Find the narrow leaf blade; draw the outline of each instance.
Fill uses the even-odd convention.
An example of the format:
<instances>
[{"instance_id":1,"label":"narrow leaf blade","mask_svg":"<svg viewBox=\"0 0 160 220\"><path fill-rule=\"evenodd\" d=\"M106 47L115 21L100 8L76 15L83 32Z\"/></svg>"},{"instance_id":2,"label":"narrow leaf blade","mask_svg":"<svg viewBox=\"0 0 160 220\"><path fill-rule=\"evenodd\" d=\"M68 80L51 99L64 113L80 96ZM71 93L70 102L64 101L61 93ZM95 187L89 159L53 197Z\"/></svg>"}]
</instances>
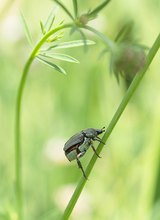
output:
<instances>
[{"instance_id":1,"label":"narrow leaf blade","mask_svg":"<svg viewBox=\"0 0 160 220\"><path fill-rule=\"evenodd\" d=\"M42 34L44 35L46 32L43 24L41 20L40 23L40 25Z\"/></svg>"},{"instance_id":2,"label":"narrow leaf blade","mask_svg":"<svg viewBox=\"0 0 160 220\"><path fill-rule=\"evenodd\" d=\"M78 5L77 0L73 0L73 5L75 17L76 19L78 16Z\"/></svg>"},{"instance_id":3,"label":"narrow leaf blade","mask_svg":"<svg viewBox=\"0 0 160 220\"><path fill-rule=\"evenodd\" d=\"M55 59L66 61L67 62L78 63L80 62L76 59L66 54L56 53L41 53L43 54L39 54L42 56Z\"/></svg>"},{"instance_id":4,"label":"narrow leaf blade","mask_svg":"<svg viewBox=\"0 0 160 220\"><path fill-rule=\"evenodd\" d=\"M50 13L44 26L45 31L48 32L51 28L54 22L55 18L55 16L57 8L53 8Z\"/></svg>"},{"instance_id":5,"label":"narrow leaf blade","mask_svg":"<svg viewBox=\"0 0 160 220\"><path fill-rule=\"evenodd\" d=\"M115 42L120 42L118 43L122 42L127 41L132 41L133 35L133 23L134 22L130 21L126 23L120 28L120 29L118 33L115 38Z\"/></svg>"},{"instance_id":6,"label":"narrow leaf blade","mask_svg":"<svg viewBox=\"0 0 160 220\"><path fill-rule=\"evenodd\" d=\"M33 41L28 27L27 23L23 14L22 13L21 11L20 13L21 19L23 27L27 40L31 47L33 46Z\"/></svg>"},{"instance_id":7,"label":"narrow leaf blade","mask_svg":"<svg viewBox=\"0 0 160 220\"><path fill-rule=\"evenodd\" d=\"M99 12L110 2L110 0L106 0L100 4L87 15L91 18L94 17L92 18L96 17Z\"/></svg>"},{"instance_id":8,"label":"narrow leaf blade","mask_svg":"<svg viewBox=\"0 0 160 220\"><path fill-rule=\"evenodd\" d=\"M47 50L54 49L52 48L59 49L63 49L70 48L79 47L87 45L87 46L92 45L96 44L95 43L94 41L88 40L83 41L85 40L76 40L74 41L60 43L55 45L55 44L49 47Z\"/></svg>"},{"instance_id":9,"label":"narrow leaf blade","mask_svg":"<svg viewBox=\"0 0 160 220\"><path fill-rule=\"evenodd\" d=\"M74 21L74 18L67 8L65 7L63 3L58 0L54 0L66 13L66 15L67 13L69 17Z\"/></svg>"},{"instance_id":10,"label":"narrow leaf blade","mask_svg":"<svg viewBox=\"0 0 160 220\"><path fill-rule=\"evenodd\" d=\"M66 71L61 67L60 66L49 61L40 57L41 56L37 56L37 59L44 64L45 64L51 67L55 70L61 73L66 74Z\"/></svg>"}]
</instances>

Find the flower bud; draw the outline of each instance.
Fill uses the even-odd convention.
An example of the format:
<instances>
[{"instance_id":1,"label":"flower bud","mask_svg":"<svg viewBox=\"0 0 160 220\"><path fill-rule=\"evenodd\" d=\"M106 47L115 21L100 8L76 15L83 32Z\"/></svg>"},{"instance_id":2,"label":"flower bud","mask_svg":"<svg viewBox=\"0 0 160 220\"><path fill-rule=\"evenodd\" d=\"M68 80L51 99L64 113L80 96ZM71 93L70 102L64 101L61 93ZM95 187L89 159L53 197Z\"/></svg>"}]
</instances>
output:
<instances>
[{"instance_id":1,"label":"flower bud","mask_svg":"<svg viewBox=\"0 0 160 220\"><path fill-rule=\"evenodd\" d=\"M88 16L88 14L82 14L79 19L79 20L82 25L86 25L89 21L90 20Z\"/></svg>"},{"instance_id":2,"label":"flower bud","mask_svg":"<svg viewBox=\"0 0 160 220\"><path fill-rule=\"evenodd\" d=\"M119 74L121 74L125 79L131 83L131 82L135 75L137 73L144 67L146 55L145 54L144 49L138 46L136 46L132 44L127 44L123 43L119 45L117 49L113 54L113 70L118 80L119 78Z\"/></svg>"}]
</instances>

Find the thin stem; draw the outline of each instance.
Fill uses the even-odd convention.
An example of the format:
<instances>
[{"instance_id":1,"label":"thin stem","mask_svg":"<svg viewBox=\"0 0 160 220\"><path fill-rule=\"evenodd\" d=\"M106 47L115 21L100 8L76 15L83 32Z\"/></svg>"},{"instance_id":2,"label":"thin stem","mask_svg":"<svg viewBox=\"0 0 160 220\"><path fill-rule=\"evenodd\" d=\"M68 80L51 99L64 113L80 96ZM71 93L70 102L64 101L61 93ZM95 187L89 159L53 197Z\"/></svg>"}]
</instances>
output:
<instances>
[{"instance_id":1,"label":"thin stem","mask_svg":"<svg viewBox=\"0 0 160 220\"><path fill-rule=\"evenodd\" d=\"M116 46L114 42L112 41L106 36L97 30L92 27L86 25L86 26L83 27L83 28L88 30L92 32L96 35L109 47L112 52L116 49Z\"/></svg>"},{"instance_id":2,"label":"thin stem","mask_svg":"<svg viewBox=\"0 0 160 220\"><path fill-rule=\"evenodd\" d=\"M122 100L110 123L102 139L103 143L104 141L105 143L111 134L121 115L126 107L129 101L133 95L136 89L141 81L143 77L150 65L160 46L160 34L159 34L152 47L149 52L148 56L147 56L145 65L142 71L139 72L134 79L131 84L125 95ZM86 178L82 177L79 182L65 210L62 218L63 220L67 220L71 214L74 207L81 193L86 182ZM89 163L87 167L85 172L87 177L88 177L92 170L97 159L97 156L94 154ZM101 142L98 146L97 150L96 150L98 154L102 151L103 145Z\"/></svg>"},{"instance_id":3,"label":"thin stem","mask_svg":"<svg viewBox=\"0 0 160 220\"><path fill-rule=\"evenodd\" d=\"M21 113L22 97L26 80L29 70L30 67L40 48L45 42L48 38L59 30L67 28L72 27L72 24L68 24L64 25L61 25L45 34L41 40L40 40L32 51L25 65L22 75L20 83L18 90L17 98L16 102L16 106L15 125L15 165L16 189L17 208L18 214L18 220L22 220L23 218L23 197L22 188L23 190L22 183L22 162L21 143L21 132L20 134L21 129L20 124L21 126Z\"/></svg>"},{"instance_id":4,"label":"thin stem","mask_svg":"<svg viewBox=\"0 0 160 220\"><path fill-rule=\"evenodd\" d=\"M66 15L67 13L69 17L74 21L74 18L70 12L64 4L58 0L54 0L66 13Z\"/></svg>"}]
</instances>

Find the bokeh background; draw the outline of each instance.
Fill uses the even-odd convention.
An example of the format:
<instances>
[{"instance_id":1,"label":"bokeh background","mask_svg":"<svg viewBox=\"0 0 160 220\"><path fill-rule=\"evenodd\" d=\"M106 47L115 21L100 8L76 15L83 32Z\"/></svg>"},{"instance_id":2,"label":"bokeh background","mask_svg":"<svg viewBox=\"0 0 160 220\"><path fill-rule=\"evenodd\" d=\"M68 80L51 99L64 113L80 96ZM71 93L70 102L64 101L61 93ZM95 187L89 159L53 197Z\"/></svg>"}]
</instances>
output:
<instances>
[{"instance_id":1,"label":"bokeh background","mask_svg":"<svg viewBox=\"0 0 160 220\"><path fill-rule=\"evenodd\" d=\"M25 220L58 219L57 215L62 213L80 178L81 173L77 166L76 162L69 163L65 157L63 150L63 145L70 136L84 128L92 127L97 128L107 126L122 99L125 92L125 87L123 81L118 85L114 76L109 73L109 55L99 59L99 55L104 46L93 34L87 33L87 38L96 41L96 45L89 47L86 53L83 48L67 49L63 52L71 55L79 60L81 64L72 64L61 61L61 65L69 73L65 76L35 61L30 70L23 98L22 121L23 175L25 208ZM160 62L158 53L133 97L116 126L108 142L101 153L102 159L98 159L94 168L70 219L75 220L111 220L134 220L160 220L160 73ZM19 12L22 11L25 16L35 42L40 38L39 20L45 20L54 4L52 1L24 0L15 1L1 0L0 5L0 139L0 220L16 220L14 186L15 182L14 167L14 139L15 105L17 91L24 65L31 50L26 40L20 20ZM151 47L159 32L160 16L160 0L145 0L137 1L118 0L112 2L100 13L99 17L89 24L113 39L116 35L121 23L127 20L133 20L135 24L135 33L140 42ZM80 12L84 12L97 5L100 1L79 1ZM81 39L79 34L69 35L69 31L65 31L63 41ZM85 168L93 154L92 150L88 150L87 154L81 160ZM57 14L57 22L63 20L69 20L60 8ZM72 1L62 1L72 10Z\"/></svg>"}]
</instances>

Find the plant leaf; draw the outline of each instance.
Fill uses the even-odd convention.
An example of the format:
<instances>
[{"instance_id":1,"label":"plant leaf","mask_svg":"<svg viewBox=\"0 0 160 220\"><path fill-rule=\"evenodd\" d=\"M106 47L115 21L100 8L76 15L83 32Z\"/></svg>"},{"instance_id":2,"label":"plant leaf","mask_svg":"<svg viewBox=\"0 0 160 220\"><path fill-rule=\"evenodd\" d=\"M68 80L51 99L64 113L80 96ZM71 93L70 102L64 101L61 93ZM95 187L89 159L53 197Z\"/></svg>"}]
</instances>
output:
<instances>
[{"instance_id":1,"label":"plant leaf","mask_svg":"<svg viewBox=\"0 0 160 220\"><path fill-rule=\"evenodd\" d=\"M56 49L60 49L71 48L78 47L86 45L94 45L95 43L94 41L88 40L83 41L85 40L74 40L76 41L62 42L64 43L55 44L46 49L46 50L50 50L54 48Z\"/></svg>"},{"instance_id":2,"label":"plant leaf","mask_svg":"<svg viewBox=\"0 0 160 220\"><path fill-rule=\"evenodd\" d=\"M40 21L40 25L43 36L46 32L43 25L42 21Z\"/></svg>"},{"instance_id":3,"label":"plant leaf","mask_svg":"<svg viewBox=\"0 0 160 220\"><path fill-rule=\"evenodd\" d=\"M78 63L80 62L76 59L68 55L59 53L41 53L43 54L39 54L42 56L55 59L66 61L67 62Z\"/></svg>"},{"instance_id":4,"label":"plant leaf","mask_svg":"<svg viewBox=\"0 0 160 220\"><path fill-rule=\"evenodd\" d=\"M117 34L115 38L115 42L119 42L120 44L120 42L129 41L131 42L133 37L133 22L131 21L127 22L121 27L121 28Z\"/></svg>"},{"instance_id":5,"label":"plant leaf","mask_svg":"<svg viewBox=\"0 0 160 220\"><path fill-rule=\"evenodd\" d=\"M106 0L100 4L94 9L90 12L89 11L88 15L90 18L95 18L99 12L100 11L110 2L110 0Z\"/></svg>"},{"instance_id":6,"label":"plant leaf","mask_svg":"<svg viewBox=\"0 0 160 220\"><path fill-rule=\"evenodd\" d=\"M73 1L73 5L75 17L76 19L78 16L78 5L77 0L73 0L72 3Z\"/></svg>"},{"instance_id":7,"label":"plant leaf","mask_svg":"<svg viewBox=\"0 0 160 220\"><path fill-rule=\"evenodd\" d=\"M61 73L66 74L66 71L61 67L60 66L49 61L40 57L41 56L37 56L37 59L44 64L45 64L51 67L55 70Z\"/></svg>"},{"instance_id":8,"label":"plant leaf","mask_svg":"<svg viewBox=\"0 0 160 220\"><path fill-rule=\"evenodd\" d=\"M45 31L48 32L51 28L53 24L55 19L55 15L57 8L53 8L50 13L44 26Z\"/></svg>"},{"instance_id":9,"label":"plant leaf","mask_svg":"<svg viewBox=\"0 0 160 220\"><path fill-rule=\"evenodd\" d=\"M68 15L74 22L74 18L67 8L62 4L64 3L62 3L58 0L53 0L68 14Z\"/></svg>"},{"instance_id":10,"label":"plant leaf","mask_svg":"<svg viewBox=\"0 0 160 220\"><path fill-rule=\"evenodd\" d=\"M23 27L27 40L31 47L33 46L33 42L29 29L24 16L22 13L23 12L20 12L21 18L22 23Z\"/></svg>"}]
</instances>

